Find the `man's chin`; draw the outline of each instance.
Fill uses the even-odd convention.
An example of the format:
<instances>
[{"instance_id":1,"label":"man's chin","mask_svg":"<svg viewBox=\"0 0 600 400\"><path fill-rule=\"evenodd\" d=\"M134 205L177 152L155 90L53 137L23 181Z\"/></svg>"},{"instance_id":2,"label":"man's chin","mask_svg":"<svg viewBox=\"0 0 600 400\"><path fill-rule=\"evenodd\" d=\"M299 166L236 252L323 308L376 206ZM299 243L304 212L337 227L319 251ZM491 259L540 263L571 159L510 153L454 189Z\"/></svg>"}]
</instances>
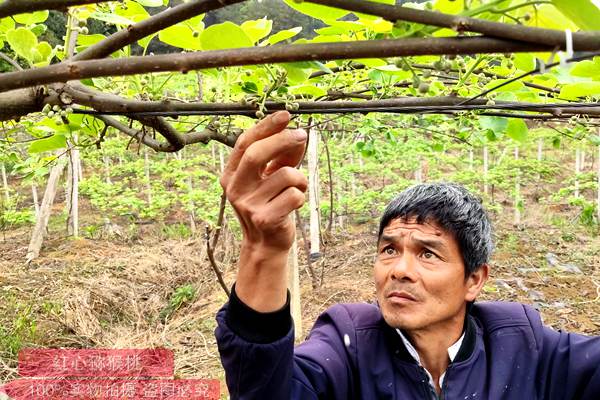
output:
<instances>
[{"instance_id":1,"label":"man's chin","mask_svg":"<svg viewBox=\"0 0 600 400\"><path fill-rule=\"evenodd\" d=\"M382 307L382 313L383 317L386 323L393 328L405 330L410 330L417 329L420 325L416 318L414 314L410 315L403 311L393 310L386 309L386 307Z\"/></svg>"}]
</instances>

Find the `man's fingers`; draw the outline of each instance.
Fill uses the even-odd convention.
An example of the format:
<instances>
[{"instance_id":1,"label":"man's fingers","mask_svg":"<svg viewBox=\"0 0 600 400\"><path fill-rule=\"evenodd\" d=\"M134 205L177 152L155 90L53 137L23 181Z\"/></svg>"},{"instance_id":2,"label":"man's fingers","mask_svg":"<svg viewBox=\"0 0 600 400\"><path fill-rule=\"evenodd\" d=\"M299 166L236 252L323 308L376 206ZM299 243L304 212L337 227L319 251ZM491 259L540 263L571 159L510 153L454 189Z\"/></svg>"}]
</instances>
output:
<instances>
[{"instance_id":1,"label":"man's fingers","mask_svg":"<svg viewBox=\"0 0 600 400\"><path fill-rule=\"evenodd\" d=\"M269 161L277 159L281 156L286 160L291 161L288 166L294 166L293 161L302 157L304 150L307 135L305 131L301 130L285 130L282 133L268 137L252 144L244 153L239 163L235 176L235 180L240 183L247 185L262 178L263 172Z\"/></svg>"},{"instance_id":2,"label":"man's fingers","mask_svg":"<svg viewBox=\"0 0 600 400\"><path fill-rule=\"evenodd\" d=\"M269 202L269 208L272 212L274 218L283 218L288 216L293 211L302 207L305 202L305 194L296 187L289 187Z\"/></svg>"},{"instance_id":3,"label":"man's fingers","mask_svg":"<svg viewBox=\"0 0 600 400\"><path fill-rule=\"evenodd\" d=\"M290 114L286 111L280 111L268 116L246 131L239 137L233 150L229 158L225 173L230 173L236 170L242 157L247 149L255 142L279 132L285 129L289 123L290 119Z\"/></svg>"},{"instance_id":4,"label":"man's fingers","mask_svg":"<svg viewBox=\"0 0 600 400\"><path fill-rule=\"evenodd\" d=\"M308 186L308 182L307 179L302 172L292 167L287 166L282 168L281 168L264 180L261 185L256 191L253 196L257 198L264 199L269 202L289 187L297 187L301 192L305 192Z\"/></svg>"},{"instance_id":5,"label":"man's fingers","mask_svg":"<svg viewBox=\"0 0 600 400\"><path fill-rule=\"evenodd\" d=\"M264 171L264 175L268 176L285 166L298 166L302 160L305 153L305 146L301 152L295 150L290 152L283 152L277 155L275 159L271 160Z\"/></svg>"}]
</instances>

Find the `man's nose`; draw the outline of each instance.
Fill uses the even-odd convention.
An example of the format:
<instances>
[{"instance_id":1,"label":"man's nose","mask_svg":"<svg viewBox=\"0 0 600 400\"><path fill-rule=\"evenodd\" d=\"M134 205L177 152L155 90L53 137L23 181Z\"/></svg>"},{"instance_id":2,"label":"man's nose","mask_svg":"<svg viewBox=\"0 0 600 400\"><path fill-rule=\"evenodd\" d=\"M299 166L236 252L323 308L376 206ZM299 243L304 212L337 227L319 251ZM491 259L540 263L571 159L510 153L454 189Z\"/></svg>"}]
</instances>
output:
<instances>
[{"instance_id":1,"label":"man's nose","mask_svg":"<svg viewBox=\"0 0 600 400\"><path fill-rule=\"evenodd\" d=\"M391 273L391 278L394 280L407 280L412 282L416 281L417 277L417 261L414 255L405 253L397 258L397 262L393 265Z\"/></svg>"}]
</instances>

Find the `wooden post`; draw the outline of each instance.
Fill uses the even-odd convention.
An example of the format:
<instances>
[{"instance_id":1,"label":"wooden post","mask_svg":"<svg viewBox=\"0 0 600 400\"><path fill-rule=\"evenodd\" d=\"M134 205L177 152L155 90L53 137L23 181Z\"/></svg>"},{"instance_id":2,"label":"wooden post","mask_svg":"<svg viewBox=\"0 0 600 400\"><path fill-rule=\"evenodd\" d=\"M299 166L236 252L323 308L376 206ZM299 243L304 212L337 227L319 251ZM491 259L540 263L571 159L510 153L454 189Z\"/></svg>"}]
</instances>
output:
<instances>
[{"instance_id":1,"label":"wooden post","mask_svg":"<svg viewBox=\"0 0 600 400\"><path fill-rule=\"evenodd\" d=\"M191 175L189 175L187 180L189 197L189 206L190 210L189 214L190 220L190 229L193 234L195 234L197 229L195 221L195 205L192 197L193 189L193 180Z\"/></svg>"},{"instance_id":2,"label":"wooden post","mask_svg":"<svg viewBox=\"0 0 600 400\"><path fill-rule=\"evenodd\" d=\"M220 169L221 175L224 171L225 165L225 157L224 153L223 146L219 146L219 153Z\"/></svg>"},{"instance_id":3,"label":"wooden post","mask_svg":"<svg viewBox=\"0 0 600 400\"><path fill-rule=\"evenodd\" d=\"M415 181L419 184L423 183L423 162L421 158L419 156L418 163L418 167L416 171L415 172Z\"/></svg>"},{"instance_id":4,"label":"wooden post","mask_svg":"<svg viewBox=\"0 0 600 400\"><path fill-rule=\"evenodd\" d=\"M58 186L59 179L65 166L60 158L59 158L56 165L52 167L45 192L40 209L39 215L36 222L28 248L26 259L28 263L39 256L39 253L42 245L55 196Z\"/></svg>"},{"instance_id":5,"label":"wooden post","mask_svg":"<svg viewBox=\"0 0 600 400\"><path fill-rule=\"evenodd\" d=\"M78 189L80 173L79 169L80 163L80 158L79 149L73 147L69 152L68 165L67 194L66 198L67 218L67 233L75 237L78 237ZM77 140L76 134L74 137L75 141Z\"/></svg>"},{"instance_id":6,"label":"wooden post","mask_svg":"<svg viewBox=\"0 0 600 400\"><path fill-rule=\"evenodd\" d=\"M217 167L216 166L217 155L216 154L216 144L213 142L211 142L212 163L213 168Z\"/></svg>"},{"instance_id":7,"label":"wooden post","mask_svg":"<svg viewBox=\"0 0 600 400\"><path fill-rule=\"evenodd\" d=\"M112 184L110 174L110 162L108 156L104 155L103 156L103 160L105 176L105 182L108 184Z\"/></svg>"},{"instance_id":8,"label":"wooden post","mask_svg":"<svg viewBox=\"0 0 600 400\"><path fill-rule=\"evenodd\" d=\"M0 163L0 169L2 177L3 185L6 201L9 202L10 200L10 196L6 171L4 163Z\"/></svg>"},{"instance_id":9,"label":"wooden post","mask_svg":"<svg viewBox=\"0 0 600 400\"><path fill-rule=\"evenodd\" d=\"M82 165L81 157L79 157L78 167L79 181L81 182L83 179L83 169Z\"/></svg>"},{"instance_id":10,"label":"wooden post","mask_svg":"<svg viewBox=\"0 0 600 400\"><path fill-rule=\"evenodd\" d=\"M537 158L538 161L542 161L543 157L543 139L540 138L538 141Z\"/></svg>"},{"instance_id":11,"label":"wooden post","mask_svg":"<svg viewBox=\"0 0 600 400\"><path fill-rule=\"evenodd\" d=\"M144 150L144 170L146 182L146 192L148 205L152 203L152 190L150 178L150 171L149 162L148 151L146 147Z\"/></svg>"},{"instance_id":12,"label":"wooden post","mask_svg":"<svg viewBox=\"0 0 600 400\"><path fill-rule=\"evenodd\" d=\"M301 306L300 286L299 279L299 272L298 251L297 240L295 237L288 257L289 277L289 286L291 298L291 314L294 321L295 338L301 342L303 338L302 334L303 332ZM292 220L295 227L296 224L295 215L291 212L290 217Z\"/></svg>"},{"instance_id":13,"label":"wooden post","mask_svg":"<svg viewBox=\"0 0 600 400\"><path fill-rule=\"evenodd\" d=\"M72 164L71 153L69 150L67 153L67 172L65 190L65 207L67 219L66 220L66 225L67 235L72 235L71 218L72 185L73 179L72 180L73 171ZM70 146L70 142L67 142L67 146Z\"/></svg>"},{"instance_id":14,"label":"wooden post","mask_svg":"<svg viewBox=\"0 0 600 400\"><path fill-rule=\"evenodd\" d=\"M318 165L318 147L319 139L317 130L313 128L309 130L308 157L309 197L310 221L310 233L311 255L320 255L320 248L319 203L319 192L318 188L319 184Z\"/></svg>"},{"instance_id":15,"label":"wooden post","mask_svg":"<svg viewBox=\"0 0 600 400\"><path fill-rule=\"evenodd\" d=\"M473 147L469 148L469 167L471 171L474 169L474 153L472 148Z\"/></svg>"},{"instance_id":16,"label":"wooden post","mask_svg":"<svg viewBox=\"0 0 600 400\"><path fill-rule=\"evenodd\" d=\"M580 166L581 158L581 152L579 148L576 149L575 168L575 188L574 193L575 197L579 197L580 194L579 189L579 178L578 176L580 172L581 164Z\"/></svg>"},{"instance_id":17,"label":"wooden post","mask_svg":"<svg viewBox=\"0 0 600 400\"><path fill-rule=\"evenodd\" d=\"M35 184L33 182L31 186L32 190L32 195L35 212L36 220L39 218L40 208L38 198L37 188Z\"/></svg>"}]
</instances>

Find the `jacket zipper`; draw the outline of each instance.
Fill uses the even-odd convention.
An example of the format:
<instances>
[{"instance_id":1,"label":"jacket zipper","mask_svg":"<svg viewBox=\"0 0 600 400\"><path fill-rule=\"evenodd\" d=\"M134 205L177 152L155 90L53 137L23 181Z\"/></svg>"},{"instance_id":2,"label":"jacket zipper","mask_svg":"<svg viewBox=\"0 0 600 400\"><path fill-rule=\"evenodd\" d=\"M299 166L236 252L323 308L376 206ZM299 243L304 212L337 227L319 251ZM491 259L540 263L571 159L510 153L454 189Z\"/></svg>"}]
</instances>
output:
<instances>
[{"instance_id":1,"label":"jacket zipper","mask_svg":"<svg viewBox=\"0 0 600 400\"><path fill-rule=\"evenodd\" d=\"M426 398L430 400L432 393L434 393L437 400L437 394L435 394L435 390L431 386L430 381L429 383L429 378L425 369L423 366L419 366L421 373L423 385L424 391L425 389Z\"/></svg>"},{"instance_id":2,"label":"jacket zipper","mask_svg":"<svg viewBox=\"0 0 600 400\"><path fill-rule=\"evenodd\" d=\"M447 386L448 377L448 373L449 373L452 367L450 364L446 370L443 385L442 383L441 392L439 398L439 400L444 400L446 396L445 395L445 390Z\"/></svg>"}]
</instances>

